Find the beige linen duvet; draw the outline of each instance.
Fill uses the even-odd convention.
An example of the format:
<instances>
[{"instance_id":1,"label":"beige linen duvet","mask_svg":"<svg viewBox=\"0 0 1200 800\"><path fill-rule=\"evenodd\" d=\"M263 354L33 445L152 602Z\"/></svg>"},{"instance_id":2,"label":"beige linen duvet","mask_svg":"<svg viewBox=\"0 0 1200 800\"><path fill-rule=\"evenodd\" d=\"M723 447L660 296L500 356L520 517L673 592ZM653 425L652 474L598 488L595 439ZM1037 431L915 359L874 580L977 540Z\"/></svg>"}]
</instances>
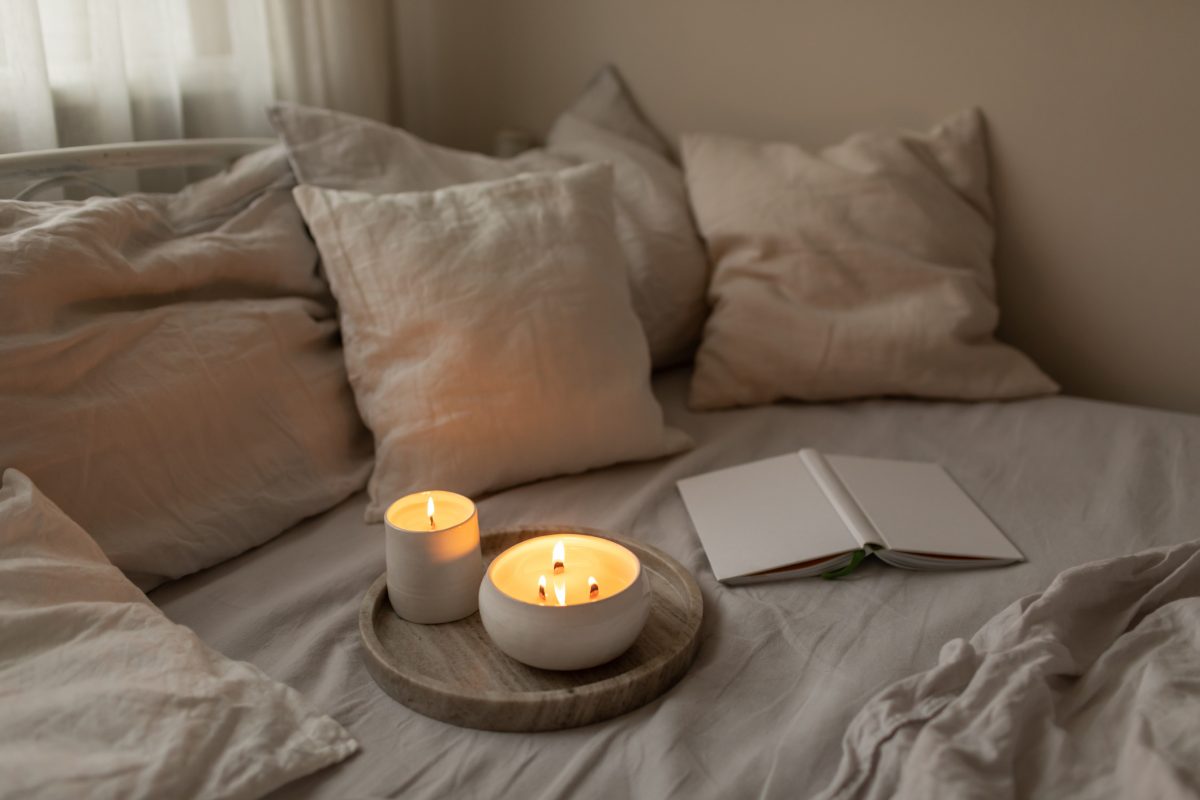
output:
<instances>
[{"instance_id":1,"label":"beige linen duvet","mask_svg":"<svg viewBox=\"0 0 1200 800\"><path fill-rule=\"evenodd\" d=\"M171 195L142 194L74 202L0 202L0 468L18 468L95 539L110 560L143 589L231 558L338 502L363 486L370 471L371 441L357 414L345 371L334 304L317 270L318 256L290 194L293 183L282 148L269 148L240 160L232 169Z\"/></svg>"}]
</instances>

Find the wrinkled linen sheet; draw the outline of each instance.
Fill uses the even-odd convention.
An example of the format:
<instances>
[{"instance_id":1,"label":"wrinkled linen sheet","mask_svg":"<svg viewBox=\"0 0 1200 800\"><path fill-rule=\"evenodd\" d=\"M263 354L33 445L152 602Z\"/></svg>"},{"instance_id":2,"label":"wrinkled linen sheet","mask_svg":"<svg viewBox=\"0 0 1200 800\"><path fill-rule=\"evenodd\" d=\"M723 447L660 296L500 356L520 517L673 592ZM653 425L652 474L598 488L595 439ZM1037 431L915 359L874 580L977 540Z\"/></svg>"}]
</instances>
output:
<instances>
[{"instance_id":1,"label":"wrinkled linen sheet","mask_svg":"<svg viewBox=\"0 0 1200 800\"><path fill-rule=\"evenodd\" d=\"M252 666L226 659L199 641L192 632L167 620L104 554L95 541L17 470L5 469L0 476L0 799L9 800L208 798L226 800L253 798L355 753L358 744L330 717L312 712L294 690L268 678Z\"/></svg>"},{"instance_id":2,"label":"wrinkled linen sheet","mask_svg":"<svg viewBox=\"0 0 1200 800\"><path fill-rule=\"evenodd\" d=\"M1022 598L989 621L970 641L956 639L944 646L937 666L889 687L860 710L846 734L842 764L824 798L1065 797L1190 798L1200 796L1200 540L1181 545L1092 563L1063 572L1045 592Z\"/></svg>"},{"instance_id":3,"label":"wrinkled linen sheet","mask_svg":"<svg viewBox=\"0 0 1200 800\"><path fill-rule=\"evenodd\" d=\"M189 626L222 654L250 662L300 691L313 707L333 716L361 743L360 754L281 789L280 797L514 797L793 798L817 795L834 778L847 725L872 697L888 685L935 665L946 641L969 637L994 615L1023 596L1046 589L1057 574L1075 565L1194 539L1200 510L1200 417L1054 397L1000 404L883 400L817 405L790 404L699 414L685 409L688 372L674 370L654 383L669 424L690 433L698 447L670 459L622 466L520 486L480 500L480 520L485 530L523 523L562 523L604 528L647 541L674 556L697 577L705 602L702 642L693 668L663 697L615 720L578 729L526 735L465 730L423 717L392 700L373 683L362 663L356 618L362 595L384 569L383 526L363 524L363 494L234 560L160 588L150 596L172 619ZM933 460L941 462L1029 559L1017 566L965 572L917 573L868 562L842 582L800 579L728 588L716 583L674 484L678 478L804 447L856 455Z\"/></svg>"}]
</instances>

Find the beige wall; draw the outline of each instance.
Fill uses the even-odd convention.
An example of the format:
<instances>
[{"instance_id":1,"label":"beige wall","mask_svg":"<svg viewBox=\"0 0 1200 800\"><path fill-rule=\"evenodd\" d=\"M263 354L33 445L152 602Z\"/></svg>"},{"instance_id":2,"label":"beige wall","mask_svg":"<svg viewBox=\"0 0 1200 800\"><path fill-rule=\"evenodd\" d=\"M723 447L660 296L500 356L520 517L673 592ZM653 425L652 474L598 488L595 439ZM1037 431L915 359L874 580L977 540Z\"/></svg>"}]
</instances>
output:
<instances>
[{"instance_id":1,"label":"beige wall","mask_svg":"<svg viewBox=\"0 0 1200 800\"><path fill-rule=\"evenodd\" d=\"M959 106L980 105L990 118L1000 230L998 255L1003 337L1027 350L1072 393L1200 412L1200 28L1200 2L1108 0L1065 2L1041 0L879 0L396 0L406 124L422 136L456 146L487 149L497 127L518 126L541 132L602 61L616 62L653 120L671 135L687 130L715 130L820 146L863 127L925 127Z\"/></svg>"}]
</instances>

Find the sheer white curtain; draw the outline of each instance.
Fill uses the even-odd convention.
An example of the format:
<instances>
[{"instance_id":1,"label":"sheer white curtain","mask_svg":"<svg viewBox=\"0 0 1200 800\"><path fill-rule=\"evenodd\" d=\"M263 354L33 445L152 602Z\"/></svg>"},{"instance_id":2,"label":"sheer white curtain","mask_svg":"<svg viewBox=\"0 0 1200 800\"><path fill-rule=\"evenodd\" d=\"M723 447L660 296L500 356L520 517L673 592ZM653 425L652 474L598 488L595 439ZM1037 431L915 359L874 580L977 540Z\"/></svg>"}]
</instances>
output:
<instances>
[{"instance_id":1,"label":"sheer white curtain","mask_svg":"<svg viewBox=\"0 0 1200 800\"><path fill-rule=\"evenodd\" d=\"M0 0L0 153L86 144L189 137L270 135L263 108L275 98L288 99L389 119L393 105L392 15L389 0Z\"/></svg>"}]
</instances>

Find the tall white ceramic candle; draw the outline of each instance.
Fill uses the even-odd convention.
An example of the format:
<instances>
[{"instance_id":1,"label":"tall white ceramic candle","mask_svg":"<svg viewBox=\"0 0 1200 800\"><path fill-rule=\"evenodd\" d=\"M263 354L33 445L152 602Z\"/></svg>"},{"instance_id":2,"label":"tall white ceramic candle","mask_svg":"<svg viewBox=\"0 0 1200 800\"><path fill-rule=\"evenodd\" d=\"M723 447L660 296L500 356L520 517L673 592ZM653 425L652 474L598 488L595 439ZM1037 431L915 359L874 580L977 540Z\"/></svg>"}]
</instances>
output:
<instances>
[{"instance_id":1,"label":"tall white ceramic candle","mask_svg":"<svg viewBox=\"0 0 1200 800\"><path fill-rule=\"evenodd\" d=\"M464 496L444 491L427 491L409 495L393 503L386 512L386 556L388 597L393 609L402 618L415 623L442 623L461 619L475 612L478 606L478 592L483 573L477 512L474 503Z\"/></svg>"},{"instance_id":2,"label":"tall white ceramic candle","mask_svg":"<svg viewBox=\"0 0 1200 800\"><path fill-rule=\"evenodd\" d=\"M479 588L479 608L483 624L492 641L506 654L528 665L550 670L572 670L595 666L614 659L630 647L638 637L648 617L650 605L649 582L634 552L609 539L566 532L528 539L508 549L493 560Z\"/></svg>"}]
</instances>

